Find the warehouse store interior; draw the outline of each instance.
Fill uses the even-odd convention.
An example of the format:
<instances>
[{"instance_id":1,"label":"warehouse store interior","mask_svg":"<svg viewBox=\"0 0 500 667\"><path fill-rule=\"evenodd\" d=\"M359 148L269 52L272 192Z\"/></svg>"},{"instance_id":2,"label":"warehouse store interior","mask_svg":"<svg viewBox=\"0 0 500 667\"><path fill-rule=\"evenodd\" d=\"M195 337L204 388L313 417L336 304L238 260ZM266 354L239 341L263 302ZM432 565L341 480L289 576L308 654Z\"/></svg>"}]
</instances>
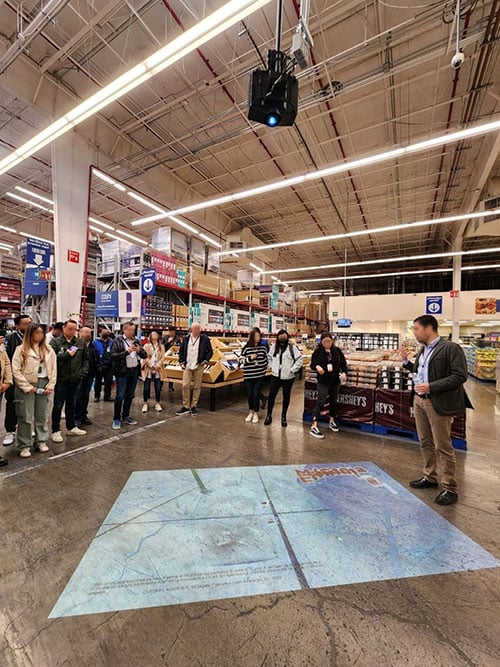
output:
<instances>
[{"instance_id":1,"label":"warehouse store interior","mask_svg":"<svg viewBox=\"0 0 500 667\"><path fill-rule=\"evenodd\" d=\"M500 469L500 0L0 0L0 525L0 664L10 667L359 666L492 666L500 663L500 535L498 524Z\"/></svg>"}]
</instances>

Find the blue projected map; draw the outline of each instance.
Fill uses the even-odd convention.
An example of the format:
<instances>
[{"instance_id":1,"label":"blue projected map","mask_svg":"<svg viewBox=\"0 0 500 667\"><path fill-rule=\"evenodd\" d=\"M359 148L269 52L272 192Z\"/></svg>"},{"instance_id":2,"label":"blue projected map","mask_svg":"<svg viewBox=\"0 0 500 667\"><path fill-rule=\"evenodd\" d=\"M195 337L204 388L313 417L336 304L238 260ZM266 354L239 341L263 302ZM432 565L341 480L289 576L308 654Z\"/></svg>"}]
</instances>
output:
<instances>
[{"instance_id":1,"label":"blue projected map","mask_svg":"<svg viewBox=\"0 0 500 667\"><path fill-rule=\"evenodd\" d=\"M168 605L380 580L497 567L500 562L371 462L306 465L133 472L53 609L50 618Z\"/></svg>"}]
</instances>

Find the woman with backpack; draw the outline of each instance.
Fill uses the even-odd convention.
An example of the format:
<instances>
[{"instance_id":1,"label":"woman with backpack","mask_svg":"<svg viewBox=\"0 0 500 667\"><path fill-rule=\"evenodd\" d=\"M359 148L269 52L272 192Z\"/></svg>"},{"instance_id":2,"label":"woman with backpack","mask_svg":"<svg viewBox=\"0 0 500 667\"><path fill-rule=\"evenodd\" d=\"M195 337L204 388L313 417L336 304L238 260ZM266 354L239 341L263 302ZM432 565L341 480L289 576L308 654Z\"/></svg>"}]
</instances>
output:
<instances>
[{"instance_id":1,"label":"woman with backpack","mask_svg":"<svg viewBox=\"0 0 500 667\"><path fill-rule=\"evenodd\" d=\"M247 393L248 399L249 413L245 419L246 423L258 423L259 419L259 412L262 382L267 372L268 364L268 347L263 343L260 328L253 328L250 333L248 340L241 353L241 359L240 363L243 367L244 379L244 383Z\"/></svg>"},{"instance_id":2,"label":"woman with backpack","mask_svg":"<svg viewBox=\"0 0 500 667\"><path fill-rule=\"evenodd\" d=\"M299 349L289 341L289 335L286 330L282 329L277 333L276 343L272 346L268 356L269 364L271 368L272 374L270 382L270 389L268 402L267 415L264 424L269 426L272 422L272 414L276 398L280 388L282 388L283 396L283 400L281 422L282 427L287 427L287 413L290 402L292 388L296 375L303 366L303 360L302 355Z\"/></svg>"},{"instance_id":3,"label":"woman with backpack","mask_svg":"<svg viewBox=\"0 0 500 667\"><path fill-rule=\"evenodd\" d=\"M335 433L339 431L335 418L335 414L340 384L346 382L347 367L346 360L343 353L334 343L332 335L328 332L322 332L320 341L311 358L311 370L317 372L317 384L318 398L313 413L313 421L309 432L311 436L323 440L325 436L318 427L318 420L325 404L329 403L329 429Z\"/></svg>"}]
</instances>

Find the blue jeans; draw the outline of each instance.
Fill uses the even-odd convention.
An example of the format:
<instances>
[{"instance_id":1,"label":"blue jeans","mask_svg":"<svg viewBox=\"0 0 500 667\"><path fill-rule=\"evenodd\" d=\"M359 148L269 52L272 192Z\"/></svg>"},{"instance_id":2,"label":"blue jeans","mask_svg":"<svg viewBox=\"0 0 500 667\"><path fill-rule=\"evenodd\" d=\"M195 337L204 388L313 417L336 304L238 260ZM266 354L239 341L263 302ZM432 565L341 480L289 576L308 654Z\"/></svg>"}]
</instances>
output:
<instances>
[{"instance_id":1,"label":"blue jeans","mask_svg":"<svg viewBox=\"0 0 500 667\"><path fill-rule=\"evenodd\" d=\"M162 382L160 377L157 375L152 378L147 378L144 380L143 397L145 403L150 399L151 391L151 384L154 384L155 398L156 402L159 403L161 399Z\"/></svg>"},{"instance_id":2,"label":"blue jeans","mask_svg":"<svg viewBox=\"0 0 500 667\"><path fill-rule=\"evenodd\" d=\"M249 411L259 412L261 392L263 377L259 377L261 378L249 379L244 380L244 384L247 392Z\"/></svg>"},{"instance_id":3,"label":"blue jeans","mask_svg":"<svg viewBox=\"0 0 500 667\"><path fill-rule=\"evenodd\" d=\"M121 377L116 377L116 395L114 405L114 420L119 421L124 419L130 415L130 410L139 377L137 369L129 369L126 375Z\"/></svg>"}]
</instances>

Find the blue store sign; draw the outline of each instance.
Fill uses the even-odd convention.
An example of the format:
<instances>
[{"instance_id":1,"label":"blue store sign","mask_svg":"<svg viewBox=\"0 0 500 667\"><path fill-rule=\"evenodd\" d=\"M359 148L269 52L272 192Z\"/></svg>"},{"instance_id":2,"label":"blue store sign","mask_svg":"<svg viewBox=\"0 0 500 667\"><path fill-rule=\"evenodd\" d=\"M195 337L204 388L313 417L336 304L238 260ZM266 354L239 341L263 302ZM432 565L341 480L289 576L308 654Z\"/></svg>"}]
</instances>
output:
<instances>
[{"instance_id":1,"label":"blue store sign","mask_svg":"<svg viewBox=\"0 0 500 667\"><path fill-rule=\"evenodd\" d=\"M26 248L27 249L26 264L29 265L41 268L50 268L50 264L51 246L48 242L32 238L28 238Z\"/></svg>"},{"instance_id":2,"label":"blue store sign","mask_svg":"<svg viewBox=\"0 0 500 667\"><path fill-rule=\"evenodd\" d=\"M104 317L116 318L119 314L119 295L118 290L111 290L113 291L101 292L96 292L96 296L95 313L96 317Z\"/></svg>"},{"instance_id":3,"label":"blue store sign","mask_svg":"<svg viewBox=\"0 0 500 667\"><path fill-rule=\"evenodd\" d=\"M142 271L141 278L141 291L143 296L147 296L154 295L156 291L156 269L146 269Z\"/></svg>"},{"instance_id":4,"label":"blue store sign","mask_svg":"<svg viewBox=\"0 0 500 667\"><path fill-rule=\"evenodd\" d=\"M426 296L426 315L442 315L443 311L443 296Z\"/></svg>"},{"instance_id":5,"label":"blue store sign","mask_svg":"<svg viewBox=\"0 0 500 667\"><path fill-rule=\"evenodd\" d=\"M24 291L25 295L34 296L47 296L48 292L48 282L46 279L42 279L42 273L46 273L37 268L31 268L27 267L25 271Z\"/></svg>"}]
</instances>

